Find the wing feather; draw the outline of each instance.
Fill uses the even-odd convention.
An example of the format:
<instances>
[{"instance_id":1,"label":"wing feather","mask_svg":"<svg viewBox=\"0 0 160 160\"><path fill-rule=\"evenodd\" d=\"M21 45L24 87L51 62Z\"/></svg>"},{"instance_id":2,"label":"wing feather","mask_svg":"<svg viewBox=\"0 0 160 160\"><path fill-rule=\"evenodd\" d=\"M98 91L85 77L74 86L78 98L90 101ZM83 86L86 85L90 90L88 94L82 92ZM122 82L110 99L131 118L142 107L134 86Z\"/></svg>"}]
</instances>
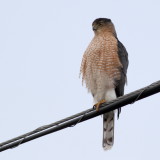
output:
<instances>
[{"instance_id":1,"label":"wing feather","mask_svg":"<svg viewBox=\"0 0 160 160\"><path fill-rule=\"evenodd\" d=\"M121 79L116 82L116 84L117 84L115 89L117 97L123 96L124 94L124 86L127 82L127 70L129 62L128 59L128 54L126 49L122 43L118 40L118 55L121 63L123 67L121 69L120 67L121 73ZM119 108L118 111L118 118L121 111L121 108Z\"/></svg>"}]
</instances>

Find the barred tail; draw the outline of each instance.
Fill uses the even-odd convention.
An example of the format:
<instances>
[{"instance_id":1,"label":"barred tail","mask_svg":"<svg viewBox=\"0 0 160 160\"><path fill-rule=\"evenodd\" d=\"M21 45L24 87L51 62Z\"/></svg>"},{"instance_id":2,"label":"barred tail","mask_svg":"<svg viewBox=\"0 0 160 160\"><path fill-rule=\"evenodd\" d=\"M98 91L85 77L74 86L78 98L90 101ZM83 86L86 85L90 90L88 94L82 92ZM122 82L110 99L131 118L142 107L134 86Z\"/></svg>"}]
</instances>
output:
<instances>
[{"instance_id":1,"label":"barred tail","mask_svg":"<svg viewBox=\"0 0 160 160\"><path fill-rule=\"evenodd\" d=\"M104 150L106 150L111 149L113 145L114 141L114 111L113 111L103 114L103 145L102 143Z\"/></svg>"}]
</instances>

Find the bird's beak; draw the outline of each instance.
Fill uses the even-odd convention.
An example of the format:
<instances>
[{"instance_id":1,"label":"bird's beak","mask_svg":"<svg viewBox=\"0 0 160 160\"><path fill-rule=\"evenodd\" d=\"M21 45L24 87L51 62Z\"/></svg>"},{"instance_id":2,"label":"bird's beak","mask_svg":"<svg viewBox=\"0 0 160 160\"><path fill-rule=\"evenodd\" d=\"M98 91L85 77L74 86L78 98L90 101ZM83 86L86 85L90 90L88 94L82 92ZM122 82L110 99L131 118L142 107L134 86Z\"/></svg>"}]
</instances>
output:
<instances>
[{"instance_id":1,"label":"bird's beak","mask_svg":"<svg viewBox=\"0 0 160 160\"><path fill-rule=\"evenodd\" d=\"M97 30L97 26L94 25L92 28L94 32L95 31Z\"/></svg>"}]
</instances>

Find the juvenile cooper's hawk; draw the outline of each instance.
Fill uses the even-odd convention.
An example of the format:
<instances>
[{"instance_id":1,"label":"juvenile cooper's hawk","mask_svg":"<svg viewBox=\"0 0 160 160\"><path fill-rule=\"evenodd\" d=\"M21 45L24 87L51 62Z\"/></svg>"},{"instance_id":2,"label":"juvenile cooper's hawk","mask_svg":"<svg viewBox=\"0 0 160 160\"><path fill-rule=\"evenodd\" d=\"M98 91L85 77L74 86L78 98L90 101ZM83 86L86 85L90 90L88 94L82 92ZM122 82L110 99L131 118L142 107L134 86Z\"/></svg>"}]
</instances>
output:
<instances>
[{"instance_id":1,"label":"juvenile cooper's hawk","mask_svg":"<svg viewBox=\"0 0 160 160\"><path fill-rule=\"evenodd\" d=\"M82 81L85 81L88 91L92 93L97 111L100 104L106 101L110 101L124 94L124 86L127 80L126 76L128 65L128 54L125 48L122 43L118 40L116 32L113 24L110 19L104 18L97 18L92 24L93 30L95 35L85 52L82 60L81 67L80 71L82 75ZM114 141L114 111L113 111L103 114L103 148L106 150L110 149L113 145ZM118 117L120 112L120 107L118 110Z\"/></svg>"}]
</instances>

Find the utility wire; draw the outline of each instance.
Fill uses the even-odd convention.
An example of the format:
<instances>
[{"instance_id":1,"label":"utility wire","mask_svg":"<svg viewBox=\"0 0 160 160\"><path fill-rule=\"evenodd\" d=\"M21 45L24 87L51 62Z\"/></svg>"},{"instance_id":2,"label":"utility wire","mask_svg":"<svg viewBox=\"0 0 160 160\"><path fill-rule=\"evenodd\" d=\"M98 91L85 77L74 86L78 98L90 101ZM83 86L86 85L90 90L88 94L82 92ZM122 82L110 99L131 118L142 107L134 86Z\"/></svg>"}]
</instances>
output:
<instances>
[{"instance_id":1,"label":"utility wire","mask_svg":"<svg viewBox=\"0 0 160 160\"><path fill-rule=\"evenodd\" d=\"M2 143L0 143L0 152L1 152L8 149L16 147L22 144L35 139L54 132L61 130L68 127L72 127L79 123L90 119L98 116L105 113L119 108L124 106L128 104L132 104L137 101L157 93L160 92L160 81L158 81L148 86L130 93L120 97L110 102L109 102L102 104L98 112L96 110L92 108L87 110L71 116L56 122L52 123L51 124L42 126L32 131L12 139L4 142Z\"/></svg>"}]
</instances>

